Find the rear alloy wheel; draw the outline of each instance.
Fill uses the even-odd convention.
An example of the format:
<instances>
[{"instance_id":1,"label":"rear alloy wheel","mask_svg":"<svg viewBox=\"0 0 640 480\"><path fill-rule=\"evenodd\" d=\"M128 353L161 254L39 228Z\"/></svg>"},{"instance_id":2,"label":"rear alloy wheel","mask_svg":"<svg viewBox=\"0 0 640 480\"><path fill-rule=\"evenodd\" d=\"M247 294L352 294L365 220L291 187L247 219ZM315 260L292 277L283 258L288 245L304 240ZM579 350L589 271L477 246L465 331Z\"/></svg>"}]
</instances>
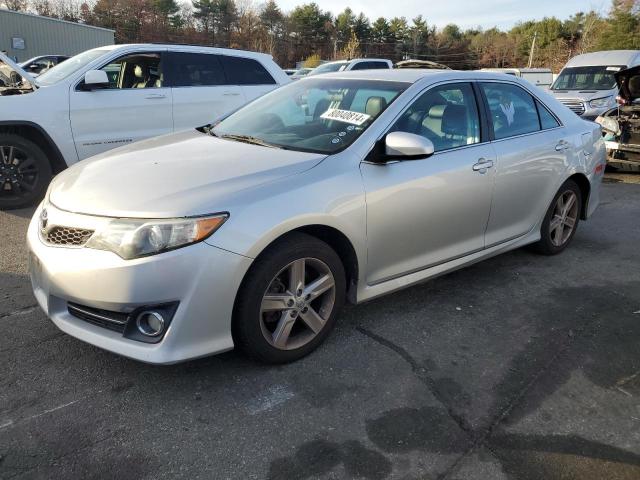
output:
<instances>
[{"instance_id":1,"label":"rear alloy wheel","mask_svg":"<svg viewBox=\"0 0 640 480\"><path fill-rule=\"evenodd\" d=\"M326 243L305 234L294 233L279 241L262 254L249 271L238 295L234 317L233 333L236 344L256 359L271 363L283 363L298 359L309 353L321 343L334 325L337 313L344 301L345 289L345 276L342 264L338 256Z\"/></svg>"},{"instance_id":2,"label":"rear alloy wheel","mask_svg":"<svg viewBox=\"0 0 640 480\"><path fill-rule=\"evenodd\" d=\"M42 198L51 179L52 175L51 167L44 153L34 142L13 134L0 134L0 209L11 209L27 207L35 204Z\"/></svg>"},{"instance_id":3,"label":"rear alloy wheel","mask_svg":"<svg viewBox=\"0 0 640 480\"><path fill-rule=\"evenodd\" d=\"M567 247L576 232L579 220L582 202L581 196L581 192L577 184L571 180L567 180L562 186L556 195L546 215L541 228L541 240L535 246L539 252L547 255L551 255L559 253Z\"/></svg>"}]
</instances>

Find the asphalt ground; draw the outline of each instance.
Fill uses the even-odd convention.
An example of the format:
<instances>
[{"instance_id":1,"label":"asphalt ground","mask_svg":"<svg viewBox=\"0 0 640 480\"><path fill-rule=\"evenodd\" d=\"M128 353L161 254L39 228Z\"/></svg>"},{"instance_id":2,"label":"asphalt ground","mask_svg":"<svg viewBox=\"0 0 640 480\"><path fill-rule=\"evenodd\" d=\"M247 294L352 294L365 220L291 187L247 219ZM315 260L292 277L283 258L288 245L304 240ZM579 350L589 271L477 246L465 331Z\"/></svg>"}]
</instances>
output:
<instances>
[{"instance_id":1,"label":"asphalt ground","mask_svg":"<svg viewBox=\"0 0 640 480\"><path fill-rule=\"evenodd\" d=\"M261 366L234 352L172 366L150 366L113 355L61 333L36 306L27 275L27 256L24 239L30 211L0 212L0 478L39 479L335 479L581 479L640 479L640 186L635 175L610 175L603 187L602 204L591 221L581 223L571 247L559 256L543 257L521 249L366 304L345 308L330 339L314 354L292 365Z\"/></svg>"}]
</instances>

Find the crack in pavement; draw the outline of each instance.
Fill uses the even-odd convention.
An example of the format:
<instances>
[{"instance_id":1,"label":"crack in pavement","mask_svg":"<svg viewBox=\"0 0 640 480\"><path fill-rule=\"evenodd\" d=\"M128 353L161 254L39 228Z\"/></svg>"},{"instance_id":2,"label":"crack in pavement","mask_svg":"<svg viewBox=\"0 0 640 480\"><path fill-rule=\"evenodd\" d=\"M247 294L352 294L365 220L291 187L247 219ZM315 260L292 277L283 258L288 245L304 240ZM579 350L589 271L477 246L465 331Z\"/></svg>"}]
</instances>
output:
<instances>
[{"instance_id":1,"label":"crack in pavement","mask_svg":"<svg viewBox=\"0 0 640 480\"><path fill-rule=\"evenodd\" d=\"M1 431L7 428L13 427L22 423L25 423L35 419L60 410L76 404L86 399L94 397L105 391L102 389L87 395L86 395L70 402L48 409L36 414L27 417L23 417L16 420L12 420L10 419L0 423L0 431Z\"/></svg>"},{"instance_id":2,"label":"crack in pavement","mask_svg":"<svg viewBox=\"0 0 640 480\"><path fill-rule=\"evenodd\" d=\"M475 431L462 416L455 413L439 392L431 378L427 375L427 370L418 363L407 350L387 339L361 326L355 326L357 331L396 353L407 362L418 379L423 382L438 401L445 409L454 422L471 438L472 442L468 449L457 458L450 467L438 476L438 480L446 480L454 474L461 463L465 459L479 448L484 448L489 452L499 461L497 454L487 443L496 428L514 409L547 371L551 368L558 358L565 354L575 342L586 330L597 326L597 319L594 320L573 331L573 335L569 336L568 340L564 342L550 359L529 381L522 389L511 398L507 404L494 418L486 428Z\"/></svg>"},{"instance_id":3,"label":"crack in pavement","mask_svg":"<svg viewBox=\"0 0 640 480\"><path fill-rule=\"evenodd\" d=\"M0 320L11 316L18 315L24 315L28 314L32 312L38 308L38 304L36 303L37 304L32 304L13 311L1 314L0 315Z\"/></svg>"},{"instance_id":4,"label":"crack in pavement","mask_svg":"<svg viewBox=\"0 0 640 480\"><path fill-rule=\"evenodd\" d=\"M475 433L473 429L462 416L456 413L447 403L437 388L433 380L428 375L427 369L422 366L412 357L410 353L403 348L389 340L361 326L357 326L356 330L380 344L392 350L402 357L407 362L418 379L425 384L430 392L447 411L449 415L459 427L473 439Z\"/></svg>"}]
</instances>

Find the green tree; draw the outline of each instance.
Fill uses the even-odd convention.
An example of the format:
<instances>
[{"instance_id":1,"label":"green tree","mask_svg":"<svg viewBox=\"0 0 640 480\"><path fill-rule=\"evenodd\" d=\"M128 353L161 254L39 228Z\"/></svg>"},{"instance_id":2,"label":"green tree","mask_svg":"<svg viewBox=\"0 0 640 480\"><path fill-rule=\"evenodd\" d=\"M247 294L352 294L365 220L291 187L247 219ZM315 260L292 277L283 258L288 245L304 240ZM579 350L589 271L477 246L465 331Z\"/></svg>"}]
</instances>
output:
<instances>
[{"instance_id":1,"label":"green tree","mask_svg":"<svg viewBox=\"0 0 640 480\"><path fill-rule=\"evenodd\" d=\"M602 50L617 49L640 49L640 14L634 13L633 4L627 8L614 8L609 20L603 30L597 43L597 47Z\"/></svg>"}]
</instances>

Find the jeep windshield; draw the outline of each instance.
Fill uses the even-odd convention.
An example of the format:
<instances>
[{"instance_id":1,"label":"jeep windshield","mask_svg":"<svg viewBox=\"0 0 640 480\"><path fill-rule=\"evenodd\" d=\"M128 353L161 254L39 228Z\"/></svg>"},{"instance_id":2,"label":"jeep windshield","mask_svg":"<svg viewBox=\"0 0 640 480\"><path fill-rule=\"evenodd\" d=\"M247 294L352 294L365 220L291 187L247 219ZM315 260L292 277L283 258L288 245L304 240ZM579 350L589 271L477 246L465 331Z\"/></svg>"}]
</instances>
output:
<instances>
[{"instance_id":1,"label":"jeep windshield","mask_svg":"<svg viewBox=\"0 0 640 480\"><path fill-rule=\"evenodd\" d=\"M300 80L278 89L258 99L225 118L210 131L213 135L229 140L293 150L327 154L333 154L346 148L358 138L375 120L410 84L401 82L354 79L316 78Z\"/></svg>"},{"instance_id":2,"label":"jeep windshield","mask_svg":"<svg viewBox=\"0 0 640 480\"><path fill-rule=\"evenodd\" d=\"M48 70L37 78L36 83L39 86L46 86L55 84L75 73L96 59L109 52L111 50L105 49L95 49L83 52L59 64Z\"/></svg>"},{"instance_id":3,"label":"jeep windshield","mask_svg":"<svg viewBox=\"0 0 640 480\"><path fill-rule=\"evenodd\" d=\"M626 66L582 66L578 67L568 67L563 70L553 84L550 90L610 90L616 87L616 82L614 76L615 73L626 68Z\"/></svg>"}]
</instances>

